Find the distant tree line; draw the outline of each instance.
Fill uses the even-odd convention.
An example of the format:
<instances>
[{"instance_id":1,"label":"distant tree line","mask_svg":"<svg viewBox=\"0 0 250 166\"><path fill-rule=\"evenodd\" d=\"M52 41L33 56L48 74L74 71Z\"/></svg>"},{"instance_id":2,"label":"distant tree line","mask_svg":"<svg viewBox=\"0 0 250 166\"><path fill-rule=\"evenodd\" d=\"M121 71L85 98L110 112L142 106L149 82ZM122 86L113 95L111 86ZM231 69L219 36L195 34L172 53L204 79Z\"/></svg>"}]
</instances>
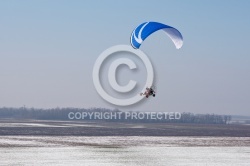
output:
<instances>
[{"instance_id":1,"label":"distant tree line","mask_svg":"<svg viewBox=\"0 0 250 166\"><path fill-rule=\"evenodd\" d=\"M212 124L228 124L232 119L231 115L224 115L208 114L200 114L186 113L182 113L182 116L180 120L180 123L195 123Z\"/></svg>"},{"instance_id":2,"label":"distant tree line","mask_svg":"<svg viewBox=\"0 0 250 166\"><path fill-rule=\"evenodd\" d=\"M181 113L180 119L163 118L161 119L146 118L146 116L143 118L138 119L132 118L125 119L126 116L125 113L118 110L114 110L102 108L92 108L88 109L80 108L59 108L47 109L27 108L23 107L19 108L12 108L2 107L4 108L0 108L0 119L4 119L8 118L13 119L24 119L47 120L73 120L69 118L69 113L72 113L74 116L74 113L90 113L88 114L95 113L120 113L121 117L118 119L113 119L115 118L109 119L94 119L89 116L84 117L84 119L72 119L75 120L98 120L116 122L127 122L136 123L140 122L147 123L184 123L205 124L228 124L231 120L231 116L229 115L202 114L198 114L188 113L187 112ZM140 112L140 114L145 114L147 113Z\"/></svg>"}]
</instances>

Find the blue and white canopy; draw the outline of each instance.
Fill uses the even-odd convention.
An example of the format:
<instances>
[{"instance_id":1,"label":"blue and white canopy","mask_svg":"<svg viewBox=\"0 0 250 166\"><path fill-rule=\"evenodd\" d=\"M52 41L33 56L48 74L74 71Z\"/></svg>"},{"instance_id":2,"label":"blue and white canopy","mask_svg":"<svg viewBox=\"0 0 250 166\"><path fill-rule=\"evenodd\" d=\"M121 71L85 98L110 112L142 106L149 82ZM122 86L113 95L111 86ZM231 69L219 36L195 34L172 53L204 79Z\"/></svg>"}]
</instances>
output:
<instances>
[{"instance_id":1,"label":"blue and white canopy","mask_svg":"<svg viewBox=\"0 0 250 166\"><path fill-rule=\"evenodd\" d=\"M140 46L145 39L150 35L155 32L159 30L162 30L168 35L175 45L177 49L181 48L183 44L183 38L181 34L178 30L173 27L161 23L155 22L146 22L139 25L139 26L135 28L131 35L130 42L131 40L131 44L135 49L139 49Z\"/></svg>"}]
</instances>

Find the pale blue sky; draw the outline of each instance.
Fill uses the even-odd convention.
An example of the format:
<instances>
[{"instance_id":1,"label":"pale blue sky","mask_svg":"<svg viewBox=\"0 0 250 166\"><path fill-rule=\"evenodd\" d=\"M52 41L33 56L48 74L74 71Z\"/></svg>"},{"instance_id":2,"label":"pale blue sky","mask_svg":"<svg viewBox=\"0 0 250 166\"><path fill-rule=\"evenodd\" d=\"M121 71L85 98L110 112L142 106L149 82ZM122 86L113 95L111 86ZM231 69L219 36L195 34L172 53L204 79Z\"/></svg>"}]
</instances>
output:
<instances>
[{"instance_id":1,"label":"pale blue sky","mask_svg":"<svg viewBox=\"0 0 250 166\"><path fill-rule=\"evenodd\" d=\"M17 107L23 106L44 108L59 107L95 107L118 108L123 110L174 111L184 112L250 115L250 50L248 45L250 36L250 1L211 0L207 1L144 1L105 1L47 0L28 1L0 0L0 106ZM129 44L129 38L132 31L136 26L145 21L158 21L176 27L184 36L184 45L180 50L176 50L170 39L161 32L157 32L148 38L140 48L147 53L153 63L156 74L157 97L128 108L120 108L107 103L97 95L92 82L92 71L94 62L101 52L111 46L119 44Z\"/></svg>"}]
</instances>

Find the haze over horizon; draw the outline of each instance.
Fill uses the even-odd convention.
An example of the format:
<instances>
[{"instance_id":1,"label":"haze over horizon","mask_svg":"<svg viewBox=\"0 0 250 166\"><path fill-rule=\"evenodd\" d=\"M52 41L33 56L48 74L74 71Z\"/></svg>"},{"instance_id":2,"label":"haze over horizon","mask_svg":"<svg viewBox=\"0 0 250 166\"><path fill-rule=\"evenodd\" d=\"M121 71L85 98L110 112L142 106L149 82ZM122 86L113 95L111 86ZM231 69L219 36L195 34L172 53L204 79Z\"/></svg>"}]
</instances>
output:
<instances>
[{"instance_id":1,"label":"haze over horizon","mask_svg":"<svg viewBox=\"0 0 250 166\"><path fill-rule=\"evenodd\" d=\"M71 107L82 108L99 107L124 110L182 112L241 115L250 115L250 61L248 41L250 34L250 10L250 1L225 1L200 1L196 0L188 1L160 1L152 3L148 1L122 1L118 3L112 0L106 1L83 1L77 0L71 1L51 0L35 1L14 1L0 1L0 30L1 34L0 41L0 107L29 107L42 108ZM158 21L177 28L183 34L184 44L182 48L177 50L169 38L159 31L148 38L143 44L140 49L147 53L153 65L156 78L157 94L155 98L151 98L133 106L125 107L120 107L109 104L98 95L93 84L92 75L93 66L98 56L106 49L114 45L123 44L129 45L129 38L132 31L136 26L145 21ZM121 83L125 84L132 77L139 80L143 80L143 76L132 75L126 69L121 71L123 75Z\"/></svg>"}]
</instances>

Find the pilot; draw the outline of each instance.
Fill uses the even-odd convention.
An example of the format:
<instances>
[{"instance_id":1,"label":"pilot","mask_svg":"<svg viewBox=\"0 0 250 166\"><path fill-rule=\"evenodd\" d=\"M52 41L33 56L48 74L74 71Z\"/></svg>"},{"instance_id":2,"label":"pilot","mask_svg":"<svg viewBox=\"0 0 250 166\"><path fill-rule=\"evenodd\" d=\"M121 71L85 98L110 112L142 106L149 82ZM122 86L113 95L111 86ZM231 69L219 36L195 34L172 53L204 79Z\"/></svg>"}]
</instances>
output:
<instances>
[{"instance_id":1,"label":"pilot","mask_svg":"<svg viewBox=\"0 0 250 166\"><path fill-rule=\"evenodd\" d=\"M151 87L150 90L150 94L154 94L154 91Z\"/></svg>"}]
</instances>

